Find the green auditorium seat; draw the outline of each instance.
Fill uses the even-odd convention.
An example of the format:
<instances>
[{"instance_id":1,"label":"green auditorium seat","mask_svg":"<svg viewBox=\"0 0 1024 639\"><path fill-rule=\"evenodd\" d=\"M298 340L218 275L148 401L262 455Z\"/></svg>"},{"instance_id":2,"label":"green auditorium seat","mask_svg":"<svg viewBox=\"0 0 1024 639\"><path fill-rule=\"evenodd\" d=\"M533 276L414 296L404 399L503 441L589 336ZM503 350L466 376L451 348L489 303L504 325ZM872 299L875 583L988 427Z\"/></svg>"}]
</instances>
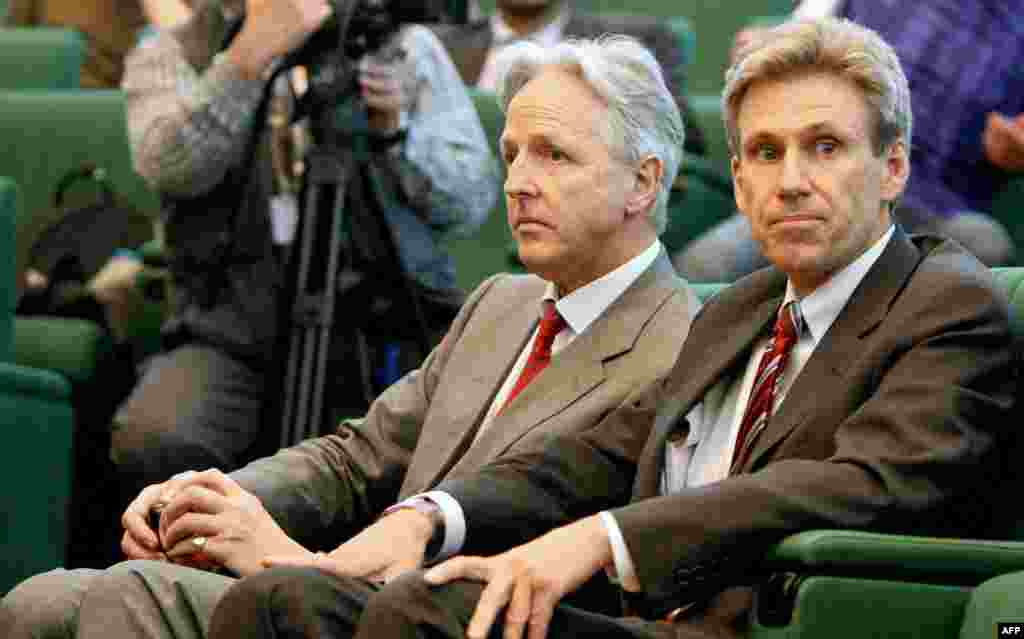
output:
<instances>
[{"instance_id":1,"label":"green auditorium seat","mask_svg":"<svg viewBox=\"0 0 1024 639\"><path fill-rule=\"evenodd\" d=\"M1001 637L997 632L997 623L1011 623L1024 624L1024 572L1015 572L996 577L984 582L973 591L967 605L963 623L960 629L959 639L979 639L1019 637L1023 634L1020 630L1013 632L1006 631Z\"/></svg>"},{"instance_id":2,"label":"green auditorium seat","mask_svg":"<svg viewBox=\"0 0 1024 639\"><path fill-rule=\"evenodd\" d=\"M0 175L11 175L22 189L23 201L17 223L17 273L24 269L29 248L42 229L54 221L50 198L60 178L70 171L90 162L105 169L114 189L128 203L143 211L157 211L157 198L132 168L126 128L124 94L115 90L81 90L77 91L0 91ZM15 319L14 348L18 362L58 371L77 382L91 378L99 358L110 350L109 340L90 322L41 317L20 317Z\"/></svg>"},{"instance_id":3,"label":"green auditorium seat","mask_svg":"<svg viewBox=\"0 0 1024 639\"><path fill-rule=\"evenodd\" d=\"M67 535L66 512L70 496L73 420L69 384L63 377L52 372L12 364L12 320L15 303L14 270L14 232L18 206L18 189L10 178L0 178L0 302L4 305L0 311L0 427L6 435L6 454L0 454L0 482L6 487L0 494L0 589L0 596L21 580L33 574L56 567L64 562Z\"/></svg>"},{"instance_id":4,"label":"green auditorium seat","mask_svg":"<svg viewBox=\"0 0 1024 639\"><path fill-rule=\"evenodd\" d=\"M83 36L74 29L55 27L0 27L0 89L78 89L80 85L80 70L85 54L85 41Z\"/></svg>"},{"instance_id":5,"label":"green auditorium seat","mask_svg":"<svg viewBox=\"0 0 1024 639\"><path fill-rule=\"evenodd\" d=\"M911 639L996 637L994 627L986 626L997 614L1018 615L998 621L1024 621L1024 527L1018 511L1007 511L1008 524L1002 540L951 539L879 534L849 530L813 530L790 536L774 547L765 558L750 637L754 639L853 639L897 637ZM993 271L1015 310L1015 333L1024 337L1024 268L997 268ZM695 285L698 295L705 300L722 288L722 284ZM1015 487L992 487L1015 497L1006 503L1011 510L1016 501Z\"/></svg>"},{"instance_id":6,"label":"green auditorium seat","mask_svg":"<svg viewBox=\"0 0 1024 639\"><path fill-rule=\"evenodd\" d=\"M1006 227L1017 250L1016 265L1024 264L1024 177L1018 177L1008 184L995 198L990 212L992 216Z\"/></svg>"},{"instance_id":7,"label":"green auditorium seat","mask_svg":"<svg viewBox=\"0 0 1024 639\"><path fill-rule=\"evenodd\" d=\"M499 185L497 198L487 220L472 236L451 239L445 244L455 260L458 286L468 293L489 276L508 269L507 250L512 238L507 223L504 193ZM473 101L495 158L499 158L498 142L504 125L504 116L493 93L469 87L469 94ZM499 167L500 175L499 180L503 183L504 171Z\"/></svg>"}]
</instances>

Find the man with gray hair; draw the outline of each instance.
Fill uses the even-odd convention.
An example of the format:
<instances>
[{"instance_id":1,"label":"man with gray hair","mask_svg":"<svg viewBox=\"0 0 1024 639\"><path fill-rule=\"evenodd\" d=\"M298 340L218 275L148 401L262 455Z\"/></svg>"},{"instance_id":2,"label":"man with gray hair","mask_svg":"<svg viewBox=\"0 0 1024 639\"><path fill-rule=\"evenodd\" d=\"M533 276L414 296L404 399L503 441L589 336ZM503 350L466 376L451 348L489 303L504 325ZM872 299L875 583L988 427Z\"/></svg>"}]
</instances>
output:
<instances>
[{"instance_id":1,"label":"man with gray hair","mask_svg":"<svg viewBox=\"0 0 1024 639\"><path fill-rule=\"evenodd\" d=\"M677 277L657 236L665 226L667 194L679 166L684 135L681 117L653 56L634 39L615 37L595 42L565 42L548 51L524 43L503 85L508 118L501 148L509 173L505 186L510 227L530 276L492 276L470 296L443 341L420 367L383 392L363 419L344 420L333 435L311 440L226 475L215 470L183 474L145 489L125 511L123 549L132 560L102 571L53 571L24 581L0 602L0 636L10 639L43 636L101 638L206 636L215 603L229 590L266 606L267 613L231 630L249 638L296 621L313 636L330 636L339 617L354 623L365 597L399 574L468 549L476 553L502 551L595 510L621 505L628 499L638 455L653 420L652 407L637 401L670 371L699 304L693 292ZM533 525L483 537L468 533L478 524L464 515L459 495L445 490L448 480L471 477L484 465L506 466L510 468L566 462L543 487L552 506ZM145 520L157 505L162 507L155 530Z\"/></svg>"},{"instance_id":2,"label":"man with gray hair","mask_svg":"<svg viewBox=\"0 0 1024 639\"><path fill-rule=\"evenodd\" d=\"M736 200L773 265L726 288L704 305L666 382L640 402L656 404L656 421L640 459L630 505L595 513L501 554L488 557L461 556L393 580L367 601L355 637L381 639L421 637L574 637L629 638L742 636L746 631L759 558L785 535L814 528L852 528L928 535L983 536L994 523L991 485L1010 475L998 452L1009 442L1018 377L1007 303L986 267L956 243L933 237L908 237L892 220L892 208L907 182L910 103L906 80L893 50L873 31L832 18L791 23L773 30L743 52L728 74L723 100L735 155L732 165ZM468 523L467 538L493 536L513 527L531 528L562 496L545 488L574 460L569 456L527 466L508 458L469 477L450 478L440 486L459 500ZM619 582L630 618L604 615L559 602L565 595L604 571ZM260 612L241 597L228 596L214 615L214 636L222 629ZM632 416L622 414L619 428L630 429Z\"/></svg>"}]
</instances>

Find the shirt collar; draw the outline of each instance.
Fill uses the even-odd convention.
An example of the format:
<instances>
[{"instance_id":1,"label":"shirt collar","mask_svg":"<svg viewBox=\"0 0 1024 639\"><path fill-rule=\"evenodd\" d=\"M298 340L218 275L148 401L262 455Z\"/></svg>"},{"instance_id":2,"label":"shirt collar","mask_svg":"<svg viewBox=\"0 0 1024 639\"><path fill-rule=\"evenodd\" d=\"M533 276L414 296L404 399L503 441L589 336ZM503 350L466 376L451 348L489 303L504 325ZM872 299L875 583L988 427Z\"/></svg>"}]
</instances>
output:
<instances>
[{"instance_id":1,"label":"shirt collar","mask_svg":"<svg viewBox=\"0 0 1024 639\"><path fill-rule=\"evenodd\" d=\"M802 299L798 299L791 281L788 282L783 305L794 300L798 301L805 325L815 346L825 334L844 307L854 291L880 256L892 237L895 228L891 224L885 234L855 260L832 276L829 280Z\"/></svg>"},{"instance_id":2,"label":"shirt collar","mask_svg":"<svg viewBox=\"0 0 1024 639\"><path fill-rule=\"evenodd\" d=\"M661 251L661 243L656 239L648 248L616 269L559 299L554 282L548 282L543 299L554 301L558 311L574 334L579 335L584 331L650 267Z\"/></svg>"},{"instance_id":3,"label":"shirt collar","mask_svg":"<svg viewBox=\"0 0 1024 639\"><path fill-rule=\"evenodd\" d=\"M529 40L546 47L553 46L562 40L564 29L570 18L570 10L569 3L564 3L559 13L551 20L532 33L522 36L511 30L498 12L491 15L490 22L493 40L493 46L502 46L518 40Z\"/></svg>"}]
</instances>

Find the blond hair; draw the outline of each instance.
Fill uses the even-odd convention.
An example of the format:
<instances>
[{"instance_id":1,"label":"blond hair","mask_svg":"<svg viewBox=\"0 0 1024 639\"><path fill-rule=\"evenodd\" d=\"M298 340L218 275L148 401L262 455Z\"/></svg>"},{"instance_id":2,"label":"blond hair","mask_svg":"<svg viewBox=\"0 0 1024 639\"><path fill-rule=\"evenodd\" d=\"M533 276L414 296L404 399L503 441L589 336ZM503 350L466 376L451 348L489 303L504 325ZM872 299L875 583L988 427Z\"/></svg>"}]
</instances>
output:
<instances>
[{"instance_id":1,"label":"blond hair","mask_svg":"<svg viewBox=\"0 0 1024 639\"><path fill-rule=\"evenodd\" d=\"M722 97L722 107L730 150L734 156L738 155L740 141L737 121L740 107L747 91L756 82L807 73L831 73L852 83L862 91L875 119L872 142L878 155L899 139L909 146L912 124L912 117L908 84L897 56L891 46L875 32L848 20L829 17L791 21L765 31L743 49L726 73L726 83Z\"/></svg>"}]
</instances>

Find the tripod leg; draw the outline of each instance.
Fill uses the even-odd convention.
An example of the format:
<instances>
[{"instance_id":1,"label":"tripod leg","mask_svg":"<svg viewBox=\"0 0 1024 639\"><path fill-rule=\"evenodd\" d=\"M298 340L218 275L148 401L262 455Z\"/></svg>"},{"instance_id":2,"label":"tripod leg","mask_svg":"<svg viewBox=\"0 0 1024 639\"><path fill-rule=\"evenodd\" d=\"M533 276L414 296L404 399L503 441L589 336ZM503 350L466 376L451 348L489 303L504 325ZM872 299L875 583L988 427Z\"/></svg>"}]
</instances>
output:
<instances>
[{"instance_id":1,"label":"tripod leg","mask_svg":"<svg viewBox=\"0 0 1024 639\"><path fill-rule=\"evenodd\" d=\"M323 419L324 395L327 373L327 364L329 356L331 331L334 323L335 308L338 287L337 283L340 267L346 188L353 165L350 154L346 154L341 158L340 171L337 180L332 213L332 221L329 232L329 256L323 296L323 311L319 328L319 349L316 355L316 368L311 400L312 416L309 426L311 430L319 430ZM320 433L312 432L309 436Z\"/></svg>"},{"instance_id":2,"label":"tripod leg","mask_svg":"<svg viewBox=\"0 0 1024 639\"><path fill-rule=\"evenodd\" d=\"M285 402L281 432L281 446L286 447L299 442L303 429L300 424L305 415L299 415L306 401L305 380L308 375L304 365L310 360L302 356L308 348L309 336L306 322L304 305L309 286L309 273L317 224L317 209L322 183L311 180L307 188L302 215L302 229L298 271L296 281L292 313L289 319L292 323L288 349L288 360L285 381Z\"/></svg>"}]
</instances>

